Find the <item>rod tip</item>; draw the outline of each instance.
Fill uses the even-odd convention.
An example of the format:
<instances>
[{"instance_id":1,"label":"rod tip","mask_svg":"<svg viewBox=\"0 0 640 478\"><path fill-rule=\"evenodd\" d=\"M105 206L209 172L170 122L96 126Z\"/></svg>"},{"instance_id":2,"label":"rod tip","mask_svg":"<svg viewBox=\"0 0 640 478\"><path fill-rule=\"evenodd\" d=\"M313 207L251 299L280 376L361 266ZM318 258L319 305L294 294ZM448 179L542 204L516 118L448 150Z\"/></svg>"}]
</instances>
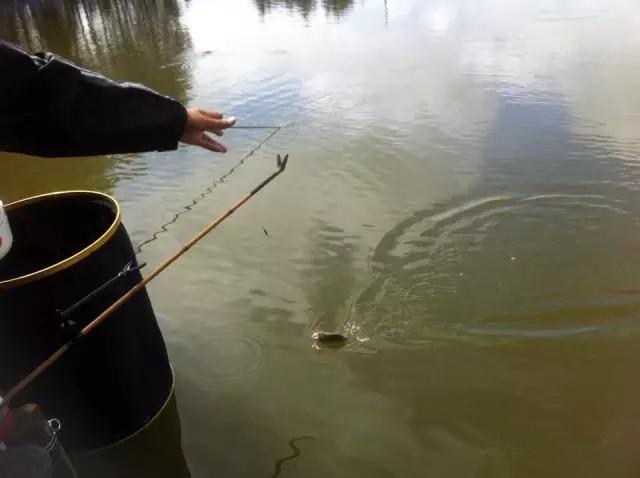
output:
<instances>
[{"instance_id":1,"label":"rod tip","mask_svg":"<svg viewBox=\"0 0 640 478\"><path fill-rule=\"evenodd\" d=\"M289 158L289 154L286 154L283 159L278 153L277 158L277 166L278 168L281 172L285 170Z\"/></svg>"}]
</instances>

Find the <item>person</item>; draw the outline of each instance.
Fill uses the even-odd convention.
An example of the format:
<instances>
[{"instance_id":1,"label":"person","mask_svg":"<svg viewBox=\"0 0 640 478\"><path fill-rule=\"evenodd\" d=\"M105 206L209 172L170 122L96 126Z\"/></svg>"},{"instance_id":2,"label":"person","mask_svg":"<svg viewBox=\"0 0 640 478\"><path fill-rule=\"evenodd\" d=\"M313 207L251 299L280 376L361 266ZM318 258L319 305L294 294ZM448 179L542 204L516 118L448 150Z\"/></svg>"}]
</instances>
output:
<instances>
[{"instance_id":1,"label":"person","mask_svg":"<svg viewBox=\"0 0 640 478\"><path fill-rule=\"evenodd\" d=\"M0 151L11 152L44 157L81 156L175 150L180 142L200 147L216 153L225 153L228 149L210 135L222 136L225 129L232 127L237 121L233 118L226 118L221 113L200 108L185 108L181 103L139 84L113 81L96 72L88 70L52 53L30 54L16 45L0 40Z\"/></svg>"},{"instance_id":2,"label":"person","mask_svg":"<svg viewBox=\"0 0 640 478\"><path fill-rule=\"evenodd\" d=\"M210 135L223 136L224 130L235 125L235 118L226 118L221 113L200 108L186 108L179 102L138 84L113 81L98 73L88 70L52 53L30 54L16 45L0 40L0 151L47 157L65 157L175 150L180 142L200 147L216 153L225 153L228 149ZM43 448L29 444L7 447L12 412L3 406L0 410L0 478L48 478L52 475L51 459Z\"/></svg>"}]
</instances>

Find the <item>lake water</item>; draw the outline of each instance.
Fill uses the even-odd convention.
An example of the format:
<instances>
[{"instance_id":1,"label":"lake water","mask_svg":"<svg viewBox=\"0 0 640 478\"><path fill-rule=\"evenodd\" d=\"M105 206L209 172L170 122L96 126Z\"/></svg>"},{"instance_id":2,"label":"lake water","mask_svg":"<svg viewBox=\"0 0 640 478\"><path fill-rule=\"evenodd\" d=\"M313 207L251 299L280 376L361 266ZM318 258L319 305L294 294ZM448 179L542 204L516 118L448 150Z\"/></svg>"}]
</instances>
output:
<instances>
[{"instance_id":1,"label":"lake water","mask_svg":"<svg viewBox=\"0 0 640 478\"><path fill-rule=\"evenodd\" d=\"M0 196L5 201L56 190L93 189L110 193L122 203L126 225L146 262L158 263L275 169L276 153L290 153L288 171L160 277L150 289L174 366L184 457L193 477L637 477L640 473L640 376L635 368L640 358L640 5L634 0L432 0L68 0L0 1L0 36L34 51L48 49L114 78L140 82L189 104L216 109L237 117L241 125L283 126L278 130L235 130L224 135L230 153L217 155L185 146L171 153L50 160L0 154ZM345 348L317 350L308 338L315 329L338 330L350 336ZM154 458L144 446L128 444L131 463L119 469L120 477ZM181 470L152 468L135 476L180 476ZM89 477L104 467L89 460Z\"/></svg>"}]
</instances>

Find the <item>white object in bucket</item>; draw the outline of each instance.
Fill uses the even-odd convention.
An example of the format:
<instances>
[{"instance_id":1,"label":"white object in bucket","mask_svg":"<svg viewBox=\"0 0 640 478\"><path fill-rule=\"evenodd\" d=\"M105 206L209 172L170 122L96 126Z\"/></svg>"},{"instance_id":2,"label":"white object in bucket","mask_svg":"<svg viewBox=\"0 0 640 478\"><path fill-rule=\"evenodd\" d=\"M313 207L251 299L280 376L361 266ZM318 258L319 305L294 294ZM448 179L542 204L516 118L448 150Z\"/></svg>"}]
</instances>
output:
<instances>
[{"instance_id":1,"label":"white object in bucket","mask_svg":"<svg viewBox=\"0 0 640 478\"><path fill-rule=\"evenodd\" d=\"M0 200L0 261L8 254L10 250L12 245L13 239L8 219L4 211L3 204Z\"/></svg>"}]
</instances>

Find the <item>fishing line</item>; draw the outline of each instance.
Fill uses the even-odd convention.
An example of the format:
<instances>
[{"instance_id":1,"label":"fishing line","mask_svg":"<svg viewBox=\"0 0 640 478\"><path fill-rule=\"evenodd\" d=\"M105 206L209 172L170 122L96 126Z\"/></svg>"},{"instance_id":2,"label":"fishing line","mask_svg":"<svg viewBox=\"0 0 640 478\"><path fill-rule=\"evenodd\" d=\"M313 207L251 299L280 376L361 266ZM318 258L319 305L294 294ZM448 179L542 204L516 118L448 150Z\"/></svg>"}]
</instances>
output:
<instances>
[{"instance_id":1,"label":"fishing line","mask_svg":"<svg viewBox=\"0 0 640 478\"><path fill-rule=\"evenodd\" d=\"M195 198L188 204L184 206L177 212L173 215L171 219L160 225L158 229L152 233L151 237L139 243L135 250L136 254L140 254L143 248L150 243L155 241L160 235L169 231L169 226L173 225L183 215L190 211L209 195L244 163L259 150L280 131L285 128L291 127L292 123L282 126L236 126L232 129L273 129L273 131L255 147L251 150L236 164L223 175L208 186Z\"/></svg>"}]
</instances>

